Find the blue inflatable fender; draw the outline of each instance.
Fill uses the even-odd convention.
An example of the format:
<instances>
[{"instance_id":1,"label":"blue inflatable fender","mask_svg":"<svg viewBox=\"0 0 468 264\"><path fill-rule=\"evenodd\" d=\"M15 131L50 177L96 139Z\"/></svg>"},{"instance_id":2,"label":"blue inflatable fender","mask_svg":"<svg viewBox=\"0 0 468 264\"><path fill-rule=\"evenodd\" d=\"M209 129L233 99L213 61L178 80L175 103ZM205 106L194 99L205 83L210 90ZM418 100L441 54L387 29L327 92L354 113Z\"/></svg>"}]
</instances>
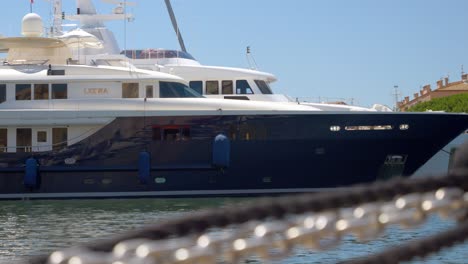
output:
<instances>
[{"instance_id":1,"label":"blue inflatable fender","mask_svg":"<svg viewBox=\"0 0 468 264\"><path fill-rule=\"evenodd\" d=\"M225 168L229 167L230 161L230 141L228 137L223 134L218 134L214 139L212 149L212 162L213 166L220 168Z\"/></svg>"},{"instance_id":2,"label":"blue inflatable fender","mask_svg":"<svg viewBox=\"0 0 468 264\"><path fill-rule=\"evenodd\" d=\"M139 153L138 168L138 177L141 183L146 184L150 183L151 172L150 174L151 168L151 162L150 153L146 152L147 151L143 151Z\"/></svg>"},{"instance_id":3,"label":"blue inflatable fender","mask_svg":"<svg viewBox=\"0 0 468 264\"><path fill-rule=\"evenodd\" d=\"M38 163L36 159L31 157L26 160L25 169L24 182L25 187L36 188L39 186L39 178Z\"/></svg>"}]
</instances>

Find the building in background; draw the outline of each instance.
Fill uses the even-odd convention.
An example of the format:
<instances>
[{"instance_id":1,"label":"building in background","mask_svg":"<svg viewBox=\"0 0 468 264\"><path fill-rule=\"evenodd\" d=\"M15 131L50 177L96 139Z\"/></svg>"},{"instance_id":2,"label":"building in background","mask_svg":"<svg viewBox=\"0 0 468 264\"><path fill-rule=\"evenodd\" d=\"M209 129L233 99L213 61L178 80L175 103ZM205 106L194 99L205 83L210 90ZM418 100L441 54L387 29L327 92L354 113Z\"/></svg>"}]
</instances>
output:
<instances>
[{"instance_id":1,"label":"building in background","mask_svg":"<svg viewBox=\"0 0 468 264\"><path fill-rule=\"evenodd\" d=\"M449 82L449 78L447 77L436 82L437 89L432 90L430 84L424 86L419 92L414 94L413 99L410 100L410 96L406 96L403 101L398 102L398 107L400 111L407 111L411 107L421 102L429 101L435 98L445 97L462 93L468 93L468 74L462 72L461 80L454 82Z\"/></svg>"}]
</instances>

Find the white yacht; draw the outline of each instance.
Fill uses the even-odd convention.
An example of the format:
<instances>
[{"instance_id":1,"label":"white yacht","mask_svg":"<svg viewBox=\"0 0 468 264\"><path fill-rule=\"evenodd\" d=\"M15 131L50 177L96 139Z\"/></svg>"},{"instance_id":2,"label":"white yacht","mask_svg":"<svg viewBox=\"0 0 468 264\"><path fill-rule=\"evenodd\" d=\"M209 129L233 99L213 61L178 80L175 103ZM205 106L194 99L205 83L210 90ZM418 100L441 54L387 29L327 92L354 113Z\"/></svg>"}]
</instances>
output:
<instances>
[{"instance_id":1,"label":"white yacht","mask_svg":"<svg viewBox=\"0 0 468 264\"><path fill-rule=\"evenodd\" d=\"M178 37L183 50L151 49L135 49L119 51L119 46L112 32L105 26L104 22L110 20L120 20L133 18L132 14L124 14L121 5L117 6L111 14L98 14L91 0L77 0L77 8L79 14L65 14L64 17L69 20L78 21L81 29L96 36L104 45L100 48L83 48L76 54L75 59L85 63L109 65L122 64L126 61L138 68L163 72L179 76L188 82L190 88L207 97L214 98L292 103L306 105L328 111L392 111L387 107L376 105L370 108L349 105L307 102L294 100L282 94L273 93L269 85L277 80L273 74L251 69L202 65L191 55L186 51L180 33ZM54 0L55 19L53 33L62 34L61 23L62 23L61 0ZM169 1L166 1L173 23L177 26ZM114 56L119 53L125 57ZM96 63L96 57L100 59Z\"/></svg>"},{"instance_id":2,"label":"white yacht","mask_svg":"<svg viewBox=\"0 0 468 264\"><path fill-rule=\"evenodd\" d=\"M23 20L23 37L0 38L0 50L7 52L7 58L0 67L0 199L33 199L235 195L315 191L385 178L398 174L408 175L412 173L442 147L468 127L468 115L437 113L400 113L323 111L317 108L298 104L205 98L186 85L186 81L177 76L161 72L139 69L131 65L103 66L97 56L93 59L96 65L85 65L72 58L76 43L69 38L42 38L42 20L37 14L27 14ZM79 45L98 46L91 37L88 44L80 41Z\"/></svg>"}]
</instances>

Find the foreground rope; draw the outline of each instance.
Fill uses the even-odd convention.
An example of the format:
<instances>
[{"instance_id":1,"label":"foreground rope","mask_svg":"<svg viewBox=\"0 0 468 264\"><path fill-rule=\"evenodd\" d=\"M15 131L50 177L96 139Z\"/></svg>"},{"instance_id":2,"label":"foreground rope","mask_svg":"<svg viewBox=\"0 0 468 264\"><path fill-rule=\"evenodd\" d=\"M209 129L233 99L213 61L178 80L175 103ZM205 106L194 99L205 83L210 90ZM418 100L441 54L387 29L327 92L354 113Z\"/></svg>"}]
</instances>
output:
<instances>
[{"instance_id":1,"label":"foreground rope","mask_svg":"<svg viewBox=\"0 0 468 264\"><path fill-rule=\"evenodd\" d=\"M432 253L437 252L444 248L453 246L453 245L464 242L468 239L468 221L465 221L452 229L420 240L412 241L403 245L397 246L378 254L373 255L354 260L342 262L342 264L374 264L378 263L383 264L393 264L411 260L417 257L424 257Z\"/></svg>"},{"instance_id":2,"label":"foreground rope","mask_svg":"<svg viewBox=\"0 0 468 264\"><path fill-rule=\"evenodd\" d=\"M452 210L465 210L468 197L464 192L468 192L468 144L459 151L454 162L455 169L444 177L439 177L404 179L394 179L387 182L379 182L371 185L359 186L348 189L340 189L334 192L310 194L257 201L253 204L244 207L210 210L176 220L169 221L162 224L148 227L107 240L81 246L80 250L98 253L112 252L118 244L124 241L131 241L136 239L157 241L172 238L177 238L203 234L214 228L225 228L231 225L239 225L254 221L275 221L275 219L283 219L289 216L315 213L319 214L344 208L357 207L364 204L387 201L400 197L405 196L406 202L416 204L416 208L420 207L420 198L414 199L412 194L423 194L438 191L432 196L443 195L440 201L444 201L440 207L446 206ZM370 257L368 262L355 262L359 263L396 263L401 260L406 260L413 256L421 256L457 241L465 240L467 236L466 225L460 225L461 230L457 230L447 235L441 235L440 241L429 244L424 241L418 246L406 246L399 255L392 251L388 255ZM29 260L29 263L47 264L48 255ZM241 239L241 243L248 243L247 239ZM455 200L457 206L453 206ZM330 220L336 216L330 216Z\"/></svg>"}]
</instances>

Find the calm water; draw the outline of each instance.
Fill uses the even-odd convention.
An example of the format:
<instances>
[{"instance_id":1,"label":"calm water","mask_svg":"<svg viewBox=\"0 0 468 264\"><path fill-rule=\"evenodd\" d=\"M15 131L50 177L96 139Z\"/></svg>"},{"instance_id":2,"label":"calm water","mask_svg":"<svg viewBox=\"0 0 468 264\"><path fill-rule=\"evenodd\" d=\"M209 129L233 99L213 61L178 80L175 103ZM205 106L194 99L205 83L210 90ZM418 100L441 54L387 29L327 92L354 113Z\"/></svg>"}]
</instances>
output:
<instances>
[{"instance_id":1,"label":"calm water","mask_svg":"<svg viewBox=\"0 0 468 264\"><path fill-rule=\"evenodd\" d=\"M179 199L97 200L43 201L20 201L0 202L0 262L7 263L25 256L31 256L52 251L64 247L119 233L151 223L156 223L161 220L188 214L198 209L210 207L220 207L235 203L244 203L251 199L234 199L207 198L203 199ZM298 249L288 258L276 263L333 263L374 252L390 247L399 243L440 231L453 226L453 222L443 221L436 217L432 217L428 223L419 229L403 230L395 227L388 230L380 239L367 243L359 243L351 236L345 237L341 246L331 251L323 252L313 252L309 250ZM468 243L445 251L422 261L411 263L451 263L456 264L467 263L468 255ZM253 260L249 262L260 263Z\"/></svg>"}]
</instances>

